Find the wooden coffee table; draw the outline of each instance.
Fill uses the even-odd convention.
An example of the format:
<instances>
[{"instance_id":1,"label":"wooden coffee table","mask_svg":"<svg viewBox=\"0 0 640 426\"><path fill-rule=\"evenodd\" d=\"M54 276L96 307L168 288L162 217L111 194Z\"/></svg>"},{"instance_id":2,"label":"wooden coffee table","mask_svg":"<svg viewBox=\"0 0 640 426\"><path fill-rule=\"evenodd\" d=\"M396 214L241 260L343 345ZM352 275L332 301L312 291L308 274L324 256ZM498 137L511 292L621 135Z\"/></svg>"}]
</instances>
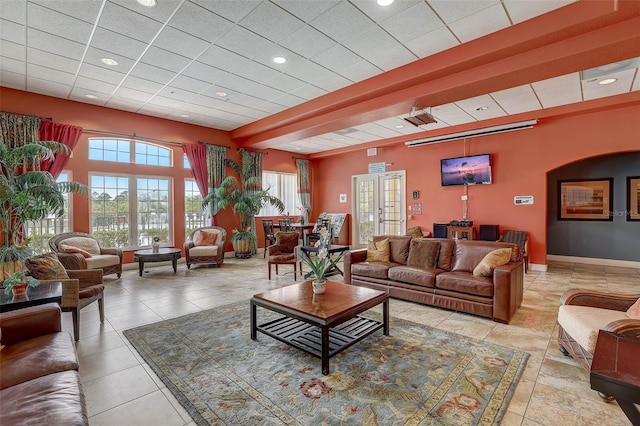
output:
<instances>
[{"instance_id":1,"label":"wooden coffee table","mask_svg":"<svg viewBox=\"0 0 640 426\"><path fill-rule=\"evenodd\" d=\"M329 374L329 358L378 330L383 329L383 335L389 335L389 297L386 292L328 281L325 294L313 295L311 280L303 283L289 286L254 295L250 301L251 340L256 340L258 331L313 355L321 359L323 375ZM258 325L257 320L257 306L283 314L280 318ZM363 312L383 303L383 322L357 316Z\"/></svg>"},{"instance_id":2,"label":"wooden coffee table","mask_svg":"<svg viewBox=\"0 0 640 426\"><path fill-rule=\"evenodd\" d=\"M42 283L36 287L29 287L26 294L21 296L14 296L11 294L5 295L4 288L0 288L0 312L5 312L20 309L27 307L54 302L55 303L60 304L62 299L62 283L59 281L56 282Z\"/></svg>"},{"instance_id":3,"label":"wooden coffee table","mask_svg":"<svg viewBox=\"0 0 640 426\"><path fill-rule=\"evenodd\" d=\"M134 252L134 261L139 261L139 275L142 276L145 262L158 262L171 260L174 272L174 274L177 273L177 261L181 256L181 249L175 248L159 248L159 252L155 252L151 249L141 250Z\"/></svg>"}]
</instances>

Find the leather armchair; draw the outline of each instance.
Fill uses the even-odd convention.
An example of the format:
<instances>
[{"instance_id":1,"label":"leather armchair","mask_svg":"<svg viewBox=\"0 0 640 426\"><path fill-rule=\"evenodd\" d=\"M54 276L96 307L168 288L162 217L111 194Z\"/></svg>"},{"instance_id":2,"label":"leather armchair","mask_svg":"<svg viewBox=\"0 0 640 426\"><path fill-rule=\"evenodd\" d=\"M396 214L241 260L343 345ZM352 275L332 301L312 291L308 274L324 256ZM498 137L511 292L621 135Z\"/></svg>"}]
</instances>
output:
<instances>
[{"instance_id":1,"label":"leather armchair","mask_svg":"<svg viewBox=\"0 0 640 426\"><path fill-rule=\"evenodd\" d=\"M278 275L278 265L285 264L289 264L293 265L294 271L294 281L296 280L297 272L297 264L298 260L296 247L298 246L299 238L299 233L294 231L292 232L276 232L276 243L267 248L268 254L268 279L271 280L271 264L275 265L276 273Z\"/></svg>"},{"instance_id":2,"label":"leather armchair","mask_svg":"<svg viewBox=\"0 0 640 426\"><path fill-rule=\"evenodd\" d=\"M49 246L67 270L101 269L104 275L116 274L119 279L122 273L122 262L123 254L121 248L105 248L100 246L98 242L92 235L79 232L69 232L56 235L49 240ZM90 251L85 250L90 247Z\"/></svg>"}]
</instances>

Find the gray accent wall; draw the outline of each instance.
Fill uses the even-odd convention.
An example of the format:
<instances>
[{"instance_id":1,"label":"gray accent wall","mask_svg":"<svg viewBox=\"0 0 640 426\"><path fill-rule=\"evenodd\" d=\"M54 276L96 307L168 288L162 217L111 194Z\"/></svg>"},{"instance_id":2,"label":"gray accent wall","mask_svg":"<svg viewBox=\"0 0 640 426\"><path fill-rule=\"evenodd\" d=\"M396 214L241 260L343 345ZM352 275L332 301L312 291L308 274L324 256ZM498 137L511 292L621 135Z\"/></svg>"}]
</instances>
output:
<instances>
[{"instance_id":1,"label":"gray accent wall","mask_svg":"<svg viewBox=\"0 0 640 426\"><path fill-rule=\"evenodd\" d=\"M547 173L548 203L547 253L553 255L634 261L640 261L640 221L627 221L627 176L640 176L640 152L627 152L595 157L571 163ZM613 221L576 221L558 220L558 181L574 179L600 179L613 177Z\"/></svg>"}]
</instances>

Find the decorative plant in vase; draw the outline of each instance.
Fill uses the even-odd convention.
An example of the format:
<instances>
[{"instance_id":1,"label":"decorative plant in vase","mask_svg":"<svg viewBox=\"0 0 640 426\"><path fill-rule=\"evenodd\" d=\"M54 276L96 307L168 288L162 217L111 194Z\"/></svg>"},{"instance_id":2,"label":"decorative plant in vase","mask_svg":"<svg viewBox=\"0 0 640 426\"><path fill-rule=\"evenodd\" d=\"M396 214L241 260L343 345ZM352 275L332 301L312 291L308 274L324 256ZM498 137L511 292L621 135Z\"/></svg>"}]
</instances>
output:
<instances>
[{"instance_id":1,"label":"decorative plant in vase","mask_svg":"<svg viewBox=\"0 0 640 426\"><path fill-rule=\"evenodd\" d=\"M314 245L319 250L315 256L311 256L304 254L302 256L302 261L310 268L315 280L312 282L314 294L320 294L324 293L326 285L326 274L341 260L345 253L343 252L337 254L333 257L329 254L328 249L330 238L330 234L327 228L323 227L320 231L320 237Z\"/></svg>"},{"instance_id":2,"label":"decorative plant in vase","mask_svg":"<svg viewBox=\"0 0 640 426\"><path fill-rule=\"evenodd\" d=\"M156 236L154 236L152 240L152 251L155 253L159 252L160 244L160 237Z\"/></svg>"},{"instance_id":3,"label":"decorative plant in vase","mask_svg":"<svg viewBox=\"0 0 640 426\"><path fill-rule=\"evenodd\" d=\"M2 231L0 244L0 265L3 269L1 279L23 269L23 261L33 255L32 249L28 247L29 239L25 237L24 228L25 222L45 219L51 214L59 217L64 213L65 200L64 193L88 193L87 186L76 182L57 182L49 172L39 170L40 161L53 160L56 153L70 153L70 149L67 145L53 141L40 141L17 147L9 147L0 139L0 227Z\"/></svg>"},{"instance_id":4,"label":"decorative plant in vase","mask_svg":"<svg viewBox=\"0 0 640 426\"><path fill-rule=\"evenodd\" d=\"M2 283L6 295L9 295L12 291L15 296L21 295L26 293L27 287L36 287L40 284L39 280L27 275L24 271L19 271L14 273Z\"/></svg>"},{"instance_id":5,"label":"decorative plant in vase","mask_svg":"<svg viewBox=\"0 0 640 426\"><path fill-rule=\"evenodd\" d=\"M284 210L284 203L278 198L269 194L268 189L256 189L261 187L261 178L256 176L257 165L251 162L248 153L243 152L240 163L232 159L225 159L226 165L230 166L236 174L225 177L218 188L216 188L203 199L202 204L205 208L215 201L220 209L231 207L238 225L232 230L231 240L237 257L249 257L253 254L253 250L257 240L252 224L253 219L265 205L270 205L276 208L281 214Z\"/></svg>"}]
</instances>

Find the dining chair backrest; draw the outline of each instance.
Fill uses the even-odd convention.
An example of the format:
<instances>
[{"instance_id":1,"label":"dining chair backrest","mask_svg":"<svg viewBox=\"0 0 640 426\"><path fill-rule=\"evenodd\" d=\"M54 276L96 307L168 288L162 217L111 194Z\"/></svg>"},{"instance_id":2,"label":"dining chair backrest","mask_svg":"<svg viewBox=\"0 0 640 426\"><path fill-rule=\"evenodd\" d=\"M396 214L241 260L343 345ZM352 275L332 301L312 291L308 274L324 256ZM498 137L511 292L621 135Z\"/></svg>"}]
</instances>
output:
<instances>
[{"instance_id":1,"label":"dining chair backrest","mask_svg":"<svg viewBox=\"0 0 640 426\"><path fill-rule=\"evenodd\" d=\"M283 219L279 219L278 223L280 232L288 232L293 231L292 223L292 219L290 218L285 218Z\"/></svg>"}]
</instances>

